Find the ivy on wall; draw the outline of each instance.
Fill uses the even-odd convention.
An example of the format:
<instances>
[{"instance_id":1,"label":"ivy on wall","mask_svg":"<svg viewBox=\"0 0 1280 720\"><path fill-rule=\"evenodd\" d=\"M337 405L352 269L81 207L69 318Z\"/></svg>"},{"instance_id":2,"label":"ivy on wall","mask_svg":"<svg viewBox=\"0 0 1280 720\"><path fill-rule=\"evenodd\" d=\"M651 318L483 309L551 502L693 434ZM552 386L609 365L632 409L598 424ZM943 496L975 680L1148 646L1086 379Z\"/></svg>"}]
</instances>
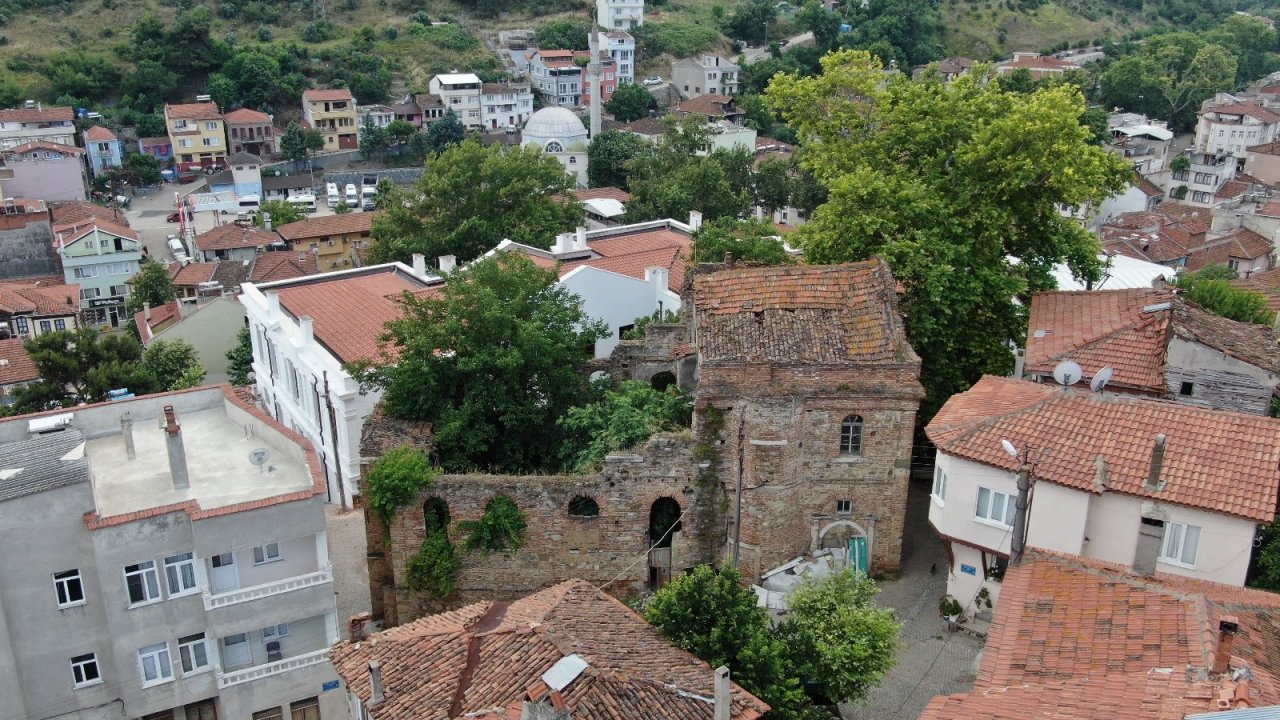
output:
<instances>
[{"instance_id":1,"label":"ivy on wall","mask_svg":"<svg viewBox=\"0 0 1280 720\"><path fill-rule=\"evenodd\" d=\"M466 520L458 523L459 530L468 533L464 544L467 550L483 550L486 554L495 551L516 551L521 547L526 526L525 516L512 499L504 495L496 495L487 503L483 514L479 520Z\"/></svg>"}]
</instances>

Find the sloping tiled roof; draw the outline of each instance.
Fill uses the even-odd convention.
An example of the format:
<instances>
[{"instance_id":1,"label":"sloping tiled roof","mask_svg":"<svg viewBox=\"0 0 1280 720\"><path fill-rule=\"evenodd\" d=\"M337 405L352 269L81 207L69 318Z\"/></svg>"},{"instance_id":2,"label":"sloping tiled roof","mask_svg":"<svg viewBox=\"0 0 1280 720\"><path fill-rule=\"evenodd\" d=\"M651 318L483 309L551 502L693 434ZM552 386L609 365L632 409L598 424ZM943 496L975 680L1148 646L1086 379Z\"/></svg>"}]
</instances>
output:
<instances>
[{"instance_id":1,"label":"sloping tiled roof","mask_svg":"<svg viewBox=\"0 0 1280 720\"><path fill-rule=\"evenodd\" d=\"M708 94L689 99L682 102L676 107L676 112L702 115L710 117L723 117L744 114L742 110L732 106L735 100L732 96Z\"/></svg>"},{"instance_id":2,"label":"sloping tiled roof","mask_svg":"<svg viewBox=\"0 0 1280 720\"><path fill-rule=\"evenodd\" d=\"M1145 176L1139 174L1136 187L1142 192L1149 197L1154 197L1164 195L1165 191Z\"/></svg>"},{"instance_id":3,"label":"sloping tiled roof","mask_svg":"<svg viewBox=\"0 0 1280 720\"><path fill-rule=\"evenodd\" d=\"M1157 205L1153 212L1165 218L1170 222L1180 225L1191 235L1203 234L1211 228L1212 213L1209 209L1175 202L1163 202Z\"/></svg>"},{"instance_id":4,"label":"sloping tiled roof","mask_svg":"<svg viewBox=\"0 0 1280 720\"><path fill-rule=\"evenodd\" d=\"M1280 420L1254 415L1203 409L1176 403L1079 392L1012 379L985 376L969 390L951 397L925 430L942 452L1015 472L1019 462L1003 450L1002 439L1021 447L1053 448L1035 467L1036 479L1097 493L1098 461L1104 462L1106 490L1267 522L1274 518L1280 477ZM1146 489L1153 444L1160 433L1166 437L1159 491ZM1005 394L1016 394L1019 403L1011 403Z\"/></svg>"},{"instance_id":5,"label":"sloping tiled roof","mask_svg":"<svg viewBox=\"0 0 1280 720\"><path fill-rule=\"evenodd\" d=\"M330 652L333 665L352 693L367 703L371 697L368 663L379 661L386 698L376 709L378 720L412 720L453 717L509 717L509 707L517 718L523 701L547 701L567 710L568 717L596 720L710 720L713 716L714 681L711 667L664 639L657 630L625 605L582 580L570 580L510 603L481 602L384 631L358 644L340 643ZM731 717L740 720L759 718L769 706L735 684L731 688ZM541 677L570 654L582 659L588 666L556 691Z\"/></svg>"},{"instance_id":6,"label":"sloping tiled roof","mask_svg":"<svg viewBox=\"0 0 1280 720\"><path fill-rule=\"evenodd\" d=\"M885 262L874 260L844 265L757 267L696 274L693 282L701 359L705 362L802 363L809 365L845 365L869 362L918 362L905 337L901 319L897 313L894 280Z\"/></svg>"},{"instance_id":7,"label":"sloping tiled roof","mask_svg":"<svg viewBox=\"0 0 1280 720\"><path fill-rule=\"evenodd\" d=\"M1210 104L1196 114L1201 115L1210 113L1249 116L1268 124L1280 121L1280 114L1268 108L1263 107L1251 101L1235 102L1220 104Z\"/></svg>"},{"instance_id":8,"label":"sloping tiled roof","mask_svg":"<svg viewBox=\"0 0 1280 720\"><path fill-rule=\"evenodd\" d=\"M84 153L83 149L75 146L62 144L42 140L38 140L19 145L5 152L9 154L22 154L38 150L44 150L63 154L80 155Z\"/></svg>"},{"instance_id":9,"label":"sloping tiled roof","mask_svg":"<svg viewBox=\"0 0 1280 720\"><path fill-rule=\"evenodd\" d=\"M241 227L231 222L195 236L197 247L202 251L208 251L265 247L281 240L276 234L259 228Z\"/></svg>"},{"instance_id":10,"label":"sloping tiled roof","mask_svg":"<svg viewBox=\"0 0 1280 720\"><path fill-rule=\"evenodd\" d=\"M595 199L613 199L623 203L629 201L631 197L629 193L621 189L614 187L603 187L599 188L594 188L573 190L569 192L580 201Z\"/></svg>"},{"instance_id":11,"label":"sloping tiled roof","mask_svg":"<svg viewBox=\"0 0 1280 720\"><path fill-rule=\"evenodd\" d=\"M1223 183L1215 193L1215 200L1222 201L1232 200L1241 197L1247 193L1250 188L1250 183L1238 180L1230 180Z\"/></svg>"},{"instance_id":12,"label":"sloping tiled roof","mask_svg":"<svg viewBox=\"0 0 1280 720\"><path fill-rule=\"evenodd\" d=\"M312 253L292 251L271 251L258 254L255 259L248 280L254 283L263 283L297 278L318 273L317 258Z\"/></svg>"},{"instance_id":13,"label":"sloping tiled roof","mask_svg":"<svg viewBox=\"0 0 1280 720\"><path fill-rule=\"evenodd\" d=\"M271 116L265 113L247 108L240 108L226 114L224 120L229 124L262 124L271 122Z\"/></svg>"},{"instance_id":14,"label":"sloping tiled roof","mask_svg":"<svg viewBox=\"0 0 1280 720\"><path fill-rule=\"evenodd\" d=\"M161 136L157 137L146 137L138 139L140 147L162 147L171 145L171 140L166 136Z\"/></svg>"},{"instance_id":15,"label":"sloping tiled roof","mask_svg":"<svg viewBox=\"0 0 1280 720\"><path fill-rule=\"evenodd\" d=\"M1227 264L1230 259L1263 260L1274 250L1271 242L1261 235L1247 228L1240 228L1228 234L1208 241L1203 244L1190 250L1187 255L1186 269L1193 271L1214 264ZM1263 270L1267 263L1263 261ZM1242 271L1251 269L1246 267Z\"/></svg>"},{"instance_id":16,"label":"sloping tiled roof","mask_svg":"<svg viewBox=\"0 0 1280 720\"><path fill-rule=\"evenodd\" d=\"M353 212L345 214L305 219L276 228L279 235L286 240L293 241L342 234L368 234L371 230L373 219L377 214L373 212Z\"/></svg>"},{"instance_id":17,"label":"sloping tiled roof","mask_svg":"<svg viewBox=\"0 0 1280 720\"><path fill-rule=\"evenodd\" d=\"M53 232L63 232L69 229L98 220L104 220L123 227L129 227L129 222L124 213L116 209L80 201L50 205Z\"/></svg>"},{"instance_id":18,"label":"sloping tiled roof","mask_svg":"<svg viewBox=\"0 0 1280 720\"><path fill-rule=\"evenodd\" d=\"M920 720L952 720L958 718L1097 720L1120 718L1143 720L1181 720L1187 715L1220 710L1216 701L1225 694L1228 709L1280 705L1280 635L1274 631L1280 621L1280 595L1164 574L1148 578L1107 563L1033 550L1023 564L1010 567L1003 581L996 616L985 645L977 681L969 694L934 697ZM1231 647L1231 667L1247 667L1249 672L1238 682L1211 672L1222 620L1234 620L1239 626Z\"/></svg>"},{"instance_id":19,"label":"sloping tiled roof","mask_svg":"<svg viewBox=\"0 0 1280 720\"><path fill-rule=\"evenodd\" d=\"M93 142L105 142L115 140L116 136L108 128L96 125L87 129L84 134L85 140Z\"/></svg>"},{"instance_id":20,"label":"sloping tiled roof","mask_svg":"<svg viewBox=\"0 0 1280 720\"><path fill-rule=\"evenodd\" d=\"M1246 151L1263 154L1272 155L1280 155L1280 141L1247 147Z\"/></svg>"},{"instance_id":21,"label":"sloping tiled roof","mask_svg":"<svg viewBox=\"0 0 1280 720\"><path fill-rule=\"evenodd\" d=\"M1240 322L1214 314L1192 303L1176 299L1172 307L1173 318L1170 324L1174 336L1212 348L1238 360L1273 373L1280 374L1280 347L1274 327Z\"/></svg>"},{"instance_id":22,"label":"sloping tiled roof","mask_svg":"<svg viewBox=\"0 0 1280 720\"><path fill-rule=\"evenodd\" d=\"M134 316L136 326L139 332L141 342L145 345L153 339L155 333L166 328L182 319L179 306L179 300L174 300L150 309L151 315L150 319L146 318L147 310L137 311Z\"/></svg>"},{"instance_id":23,"label":"sloping tiled roof","mask_svg":"<svg viewBox=\"0 0 1280 720\"><path fill-rule=\"evenodd\" d=\"M220 120L224 117L215 103L191 103L187 104L165 104L165 114L172 119L203 120Z\"/></svg>"},{"instance_id":24,"label":"sloping tiled roof","mask_svg":"<svg viewBox=\"0 0 1280 720\"><path fill-rule=\"evenodd\" d=\"M80 288L79 284L65 284L59 279L28 279L0 282L0 309L13 313L30 313L36 316L48 316L71 315L78 313L80 309L79 296Z\"/></svg>"},{"instance_id":25,"label":"sloping tiled roof","mask_svg":"<svg viewBox=\"0 0 1280 720\"><path fill-rule=\"evenodd\" d=\"M1268 311L1280 313L1280 267L1262 272L1250 273L1247 277L1229 281L1234 285L1260 293L1266 298Z\"/></svg>"},{"instance_id":26,"label":"sloping tiled roof","mask_svg":"<svg viewBox=\"0 0 1280 720\"><path fill-rule=\"evenodd\" d=\"M11 338L9 339L0 339L0 385L6 385L30 382L40 379L39 373L27 352L21 338Z\"/></svg>"},{"instance_id":27,"label":"sloping tiled roof","mask_svg":"<svg viewBox=\"0 0 1280 720\"><path fill-rule=\"evenodd\" d=\"M345 88L336 88L334 89L315 89L304 91L303 96L303 102L343 101L344 100L354 102L354 98L350 90Z\"/></svg>"},{"instance_id":28,"label":"sloping tiled roof","mask_svg":"<svg viewBox=\"0 0 1280 720\"><path fill-rule=\"evenodd\" d=\"M424 283L397 270L395 266L379 266L365 270L313 276L279 288L263 288L264 292L278 291L282 307L295 317L309 316L313 318L314 337L343 363L378 357L379 348L378 340L386 323L400 317L402 293L420 290Z\"/></svg>"},{"instance_id":29,"label":"sloping tiled roof","mask_svg":"<svg viewBox=\"0 0 1280 720\"><path fill-rule=\"evenodd\" d=\"M22 123L45 122L71 122L74 118L74 113L72 108L68 106L53 106L49 107L23 108L0 110L0 122L17 122Z\"/></svg>"},{"instance_id":30,"label":"sloping tiled roof","mask_svg":"<svg viewBox=\"0 0 1280 720\"><path fill-rule=\"evenodd\" d=\"M200 283L209 281L218 266L218 262L195 262L185 265L175 264L171 270L171 278L177 286L195 286Z\"/></svg>"}]
</instances>

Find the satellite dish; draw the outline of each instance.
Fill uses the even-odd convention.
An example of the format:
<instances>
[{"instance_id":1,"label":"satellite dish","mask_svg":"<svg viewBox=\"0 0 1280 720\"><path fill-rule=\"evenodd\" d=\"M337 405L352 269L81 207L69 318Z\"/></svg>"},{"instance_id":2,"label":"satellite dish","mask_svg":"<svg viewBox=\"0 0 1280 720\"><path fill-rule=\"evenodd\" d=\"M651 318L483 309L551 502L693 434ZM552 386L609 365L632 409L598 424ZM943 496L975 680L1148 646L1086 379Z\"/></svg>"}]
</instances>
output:
<instances>
[{"instance_id":1,"label":"satellite dish","mask_svg":"<svg viewBox=\"0 0 1280 720\"><path fill-rule=\"evenodd\" d=\"M1018 452L1016 448L1010 441L1006 439L1002 439L1001 442L1002 446L1007 453L1012 457L1016 459L1018 456Z\"/></svg>"},{"instance_id":2,"label":"satellite dish","mask_svg":"<svg viewBox=\"0 0 1280 720\"><path fill-rule=\"evenodd\" d=\"M1055 366L1053 372L1053 376L1056 382L1057 382L1065 387L1073 385L1079 381L1083 376L1083 371L1080 365L1072 361L1064 361Z\"/></svg>"},{"instance_id":3,"label":"satellite dish","mask_svg":"<svg viewBox=\"0 0 1280 720\"><path fill-rule=\"evenodd\" d=\"M270 459L270 451L264 447L252 450L249 454L249 460L253 465L262 466Z\"/></svg>"},{"instance_id":4,"label":"satellite dish","mask_svg":"<svg viewBox=\"0 0 1280 720\"><path fill-rule=\"evenodd\" d=\"M1095 392L1101 392L1113 376L1114 372L1112 367L1108 366L1099 370L1091 380L1090 385L1091 389Z\"/></svg>"}]
</instances>

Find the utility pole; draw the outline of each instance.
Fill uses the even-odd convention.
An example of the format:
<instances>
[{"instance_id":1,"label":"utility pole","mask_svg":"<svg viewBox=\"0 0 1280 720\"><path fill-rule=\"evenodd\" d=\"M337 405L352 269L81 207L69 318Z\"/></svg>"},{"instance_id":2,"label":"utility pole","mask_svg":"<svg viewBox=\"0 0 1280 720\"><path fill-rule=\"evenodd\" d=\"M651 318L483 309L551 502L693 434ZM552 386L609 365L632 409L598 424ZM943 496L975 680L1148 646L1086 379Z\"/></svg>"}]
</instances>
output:
<instances>
[{"instance_id":1,"label":"utility pole","mask_svg":"<svg viewBox=\"0 0 1280 720\"><path fill-rule=\"evenodd\" d=\"M1021 563L1026 542L1027 524L1027 513L1029 502L1029 493L1031 485L1031 468L1024 457L1022 464L1019 470L1017 482L1018 493L1016 501L1016 508L1013 523L1010 564L1016 565Z\"/></svg>"}]
</instances>

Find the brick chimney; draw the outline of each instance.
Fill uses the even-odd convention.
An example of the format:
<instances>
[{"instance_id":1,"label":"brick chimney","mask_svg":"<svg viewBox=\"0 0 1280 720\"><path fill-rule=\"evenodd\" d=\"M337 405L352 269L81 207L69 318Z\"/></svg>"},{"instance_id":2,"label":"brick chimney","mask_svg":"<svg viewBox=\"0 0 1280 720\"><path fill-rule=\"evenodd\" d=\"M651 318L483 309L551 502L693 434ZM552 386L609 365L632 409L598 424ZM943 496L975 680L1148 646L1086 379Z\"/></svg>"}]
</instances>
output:
<instances>
[{"instance_id":1,"label":"brick chimney","mask_svg":"<svg viewBox=\"0 0 1280 720\"><path fill-rule=\"evenodd\" d=\"M190 488L190 484L184 444L180 428L172 405L167 405L163 407L167 449L170 468L174 489L183 490Z\"/></svg>"},{"instance_id":2,"label":"brick chimney","mask_svg":"<svg viewBox=\"0 0 1280 720\"><path fill-rule=\"evenodd\" d=\"M1156 436L1152 450L1148 476L1144 484L1143 489L1149 491L1159 491L1162 487L1160 480L1166 444L1166 435L1161 433Z\"/></svg>"},{"instance_id":3,"label":"brick chimney","mask_svg":"<svg viewBox=\"0 0 1280 720\"><path fill-rule=\"evenodd\" d=\"M371 698L367 707L373 707L385 702L385 696L381 672L380 662L375 660L368 663L368 668L370 676L371 692Z\"/></svg>"},{"instance_id":4,"label":"brick chimney","mask_svg":"<svg viewBox=\"0 0 1280 720\"><path fill-rule=\"evenodd\" d=\"M1218 642L1212 668L1212 672L1219 675L1228 672L1235 638L1238 631L1238 617L1230 615L1220 617Z\"/></svg>"},{"instance_id":5,"label":"brick chimney","mask_svg":"<svg viewBox=\"0 0 1280 720\"><path fill-rule=\"evenodd\" d=\"M349 641L353 644L359 642L365 638L365 630L370 620L371 615L368 611L364 611L351 616L349 620Z\"/></svg>"}]
</instances>

